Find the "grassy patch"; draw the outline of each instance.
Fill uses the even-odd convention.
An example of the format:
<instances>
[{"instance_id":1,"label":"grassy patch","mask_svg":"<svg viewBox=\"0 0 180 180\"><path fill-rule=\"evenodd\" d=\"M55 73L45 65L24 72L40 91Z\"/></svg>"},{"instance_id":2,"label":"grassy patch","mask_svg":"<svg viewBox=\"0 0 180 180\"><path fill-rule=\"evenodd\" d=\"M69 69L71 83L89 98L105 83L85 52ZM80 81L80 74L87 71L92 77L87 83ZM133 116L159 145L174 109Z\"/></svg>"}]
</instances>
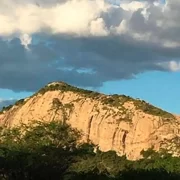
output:
<instances>
[{"instance_id":1,"label":"grassy patch","mask_svg":"<svg viewBox=\"0 0 180 180\"><path fill-rule=\"evenodd\" d=\"M66 109L70 109L69 110L71 114L74 108L74 104L72 103L66 103L68 104L64 104L64 108Z\"/></svg>"},{"instance_id":2,"label":"grassy patch","mask_svg":"<svg viewBox=\"0 0 180 180\"><path fill-rule=\"evenodd\" d=\"M129 96L121 95L114 94L114 95L108 97L104 97L102 100L102 103L108 105L115 107L122 107L122 105L126 102L131 101L134 99Z\"/></svg>"},{"instance_id":3,"label":"grassy patch","mask_svg":"<svg viewBox=\"0 0 180 180\"><path fill-rule=\"evenodd\" d=\"M159 116L168 119L174 119L175 117L170 113L163 110L148 103L142 100L136 99L134 99L129 96L121 95L115 95L117 94L110 96L102 99L102 103L107 105L115 107L120 108L122 109L123 105L124 103L129 102L133 102L134 105L137 110L141 110L145 113L156 116ZM124 107L123 109L124 110Z\"/></svg>"},{"instance_id":4,"label":"grassy patch","mask_svg":"<svg viewBox=\"0 0 180 180\"><path fill-rule=\"evenodd\" d=\"M22 105L26 102L25 101L24 99L21 99L15 102L16 107L17 106Z\"/></svg>"},{"instance_id":5,"label":"grassy patch","mask_svg":"<svg viewBox=\"0 0 180 180\"><path fill-rule=\"evenodd\" d=\"M85 96L86 97L90 98L97 99L99 98L101 94L100 93L89 90L87 90L79 88L69 85L65 83L58 83L56 84L48 85L38 91L38 93L43 94L44 94L48 91L56 91L58 90L62 92L67 92L69 91L73 92L78 93Z\"/></svg>"},{"instance_id":6,"label":"grassy patch","mask_svg":"<svg viewBox=\"0 0 180 180\"><path fill-rule=\"evenodd\" d=\"M137 100L133 101L133 102L136 108L141 110L145 113L150 114L156 116L161 116L159 117L174 119L175 117L170 113L163 110L148 103L144 101L138 100Z\"/></svg>"}]
</instances>

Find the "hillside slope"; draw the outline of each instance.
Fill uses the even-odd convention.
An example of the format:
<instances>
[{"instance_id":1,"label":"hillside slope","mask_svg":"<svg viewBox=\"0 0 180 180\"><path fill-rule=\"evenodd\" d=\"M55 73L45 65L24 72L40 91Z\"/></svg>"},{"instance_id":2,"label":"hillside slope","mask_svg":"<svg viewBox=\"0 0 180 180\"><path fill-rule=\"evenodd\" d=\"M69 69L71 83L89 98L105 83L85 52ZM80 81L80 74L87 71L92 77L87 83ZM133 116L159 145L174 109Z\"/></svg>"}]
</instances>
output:
<instances>
[{"instance_id":1,"label":"hillside slope","mask_svg":"<svg viewBox=\"0 0 180 180\"><path fill-rule=\"evenodd\" d=\"M69 85L63 82L55 82L49 84L27 99L16 102L14 106L10 106L4 109L0 114L0 124L3 126L12 126L19 125L21 122L26 123L33 120L41 120L45 121L60 120L69 124L73 127L83 132L83 141L91 141L99 146L102 151L115 150L118 154L123 155L125 154L128 158L134 160L140 158L140 154L141 150L145 150L152 147L156 150L160 150L160 148L167 148L176 155L179 155L178 147L180 131L180 119L176 116L164 111L149 104L144 101L139 100L123 95L114 95L110 96L77 88Z\"/></svg>"}]
</instances>

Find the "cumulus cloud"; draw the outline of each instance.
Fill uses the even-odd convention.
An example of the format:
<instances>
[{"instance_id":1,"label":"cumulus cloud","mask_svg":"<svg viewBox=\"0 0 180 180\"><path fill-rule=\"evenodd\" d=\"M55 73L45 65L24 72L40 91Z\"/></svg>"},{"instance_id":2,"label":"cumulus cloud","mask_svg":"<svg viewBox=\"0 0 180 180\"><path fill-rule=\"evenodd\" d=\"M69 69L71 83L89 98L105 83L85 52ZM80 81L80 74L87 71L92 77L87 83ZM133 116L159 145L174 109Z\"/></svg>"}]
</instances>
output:
<instances>
[{"instance_id":1,"label":"cumulus cloud","mask_svg":"<svg viewBox=\"0 0 180 180\"><path fill-rule=\"evenodd\" d=\"M51 1L37 0L24 1L20 0L13 1L9 0L0 0L0 22L1 26L0 31L0 88L7 88L16 91L34 91L50 81L63 80L76 85L88 87L100 87L104 82L108 81L133 78L139 73L156 70L161 71L179 71L180 43L180 27L178 22L180 18L180 11L179 13L180 2L176 0L167 0L165 4L160 1L118 1L114 2L107 0L55 0Z\"/></svg>"},{"instance_id":2,"label":"cumulus cloud","mask_svg":"<svg viewBox=\"0 0 180 180\"><path fill-rule=\"evenodd\" d=\"M28 45L31 44L32 38L27 34L23 34L20 36L21 44L28 50L29 50Z\"/></svg>"},{"instance_id":3,"label":"cumulus cloud","mask_svg":"<svg viewBox=\"0 0 180 180\"><path fill-rule=\"evenodd\" d=\"M4 13L8 15L1 14L0 19L0 23L2 26L0 33L6 35L10 35L16 33L24 33L31 34L36 33L43 30L47 28L53 32L51 33L71 33L80 35L93 33L94 35L93 29L95 29L90 27L94 25L90 23L96 22L97 28L102 25L103 22L99 21L100 13L105 10L107 5L101 0L92 1L90 0L85 1L83 0L69 0L64 3L51 7L42 7L36 4L30 3L25 4L19 3L15 4L15 9L12 5L12 2L5 5L9 7L12 6L12 10Z\"/></svg>"}]
</instances>

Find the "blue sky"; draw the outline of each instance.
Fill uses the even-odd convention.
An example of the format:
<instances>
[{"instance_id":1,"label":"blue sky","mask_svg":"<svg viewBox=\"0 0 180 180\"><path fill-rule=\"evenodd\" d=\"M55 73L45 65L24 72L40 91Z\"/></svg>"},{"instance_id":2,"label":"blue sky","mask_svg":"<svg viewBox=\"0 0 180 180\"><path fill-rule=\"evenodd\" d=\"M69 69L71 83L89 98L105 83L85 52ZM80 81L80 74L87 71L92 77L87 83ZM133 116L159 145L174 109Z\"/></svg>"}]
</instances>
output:
<instances>
[{"instance_id":1,"label":"blue sky","mask_svg":"<svg viewBox=\"0 0 180 180\"><path fill-rule=\"evenodd\" d=\"M150 103L162 108L165 110L170 111L170 112L180 114L180 101L179 103L180 97L180 84L178 83L180 79L180 73L167 73L153 72L149 72L151 73L146 73L138 75L139 76L135 79L127 81L115 81L117 82L106 83L103 88L99 89L102 91L106 93L115 93L124 94L137 98L143 99Z\"/></svg>"},{"instance_id":2,"label":"blue sky","mask_svg":"<svg viewBox=\"0 0 180 180\"><path fill-rule=\"evenodd\" d=\"M62 1L58 0L47 1L43 0L31 0L27 1L21 0L14 1L8 0L2 0L0 3L0 69L0 107L3 100L19 99L29 96L47 83L53 81L63 81L76 86L93 89L108 94L123 94L143 99L170 112L180 114L180 87L179 83L180 77L180 29L179 25L180 13L179 11L180 1L174 0L167 0L164 7L165 1L153 0L135 1L131 0L115 1L110 2L117 2L120 6L115 6L111 3L107 3L107 0L97 0L78 1L66 0Z\"/></svg>"},{"instance_id":3,"label":"blue sky","mask_svg":"<svg viewBox=\"0 0 180 180\"><path fill-rule=\"evenodd\" d=\"M116 81L104 83L103 87L95 89L97 91L102 92L108 94L123 94L131 96L135 98L138 98L146 100L146 101L173 113L180 114L180 83L178 83L180 80L180 73L172 73L154 72L150 72L148 73L144 73L137 76L137 78L130 80L126 80ZM32 95L32 93L28 92L15 93L12 91L8 90L0 90L1 98L8 99L12 98L17 99L23 98Z\"/></svg>"}]
</instances>

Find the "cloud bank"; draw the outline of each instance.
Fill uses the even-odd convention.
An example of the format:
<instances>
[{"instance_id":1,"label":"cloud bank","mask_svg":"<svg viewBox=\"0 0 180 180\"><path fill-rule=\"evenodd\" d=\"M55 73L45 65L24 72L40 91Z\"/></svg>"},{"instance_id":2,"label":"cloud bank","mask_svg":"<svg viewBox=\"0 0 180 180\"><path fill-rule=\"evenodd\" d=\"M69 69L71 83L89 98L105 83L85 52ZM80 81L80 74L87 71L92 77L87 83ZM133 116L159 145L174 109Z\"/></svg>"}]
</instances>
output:
<instances>
[{"instance_id":1,"label":"cloud bank","mask_svg":"<svg viewBox=\"0 0 180 180\"><path fill-rule=\"evenodd\" d=\"M179 23L180 15L180 1L176 0L166 0L165 4L160 1L128 1L92 0L54 0L50 1L42 0L15 0L1 0L0 5L0 88L10 89L14 91L35 91L50 81L62 80L75 85L87 87L100 87L105 82L109 81L134 78L138 73L142 73L148 71L171 71L175 72L180 70L180 27Z\"/></svg>"}]
</instances>

